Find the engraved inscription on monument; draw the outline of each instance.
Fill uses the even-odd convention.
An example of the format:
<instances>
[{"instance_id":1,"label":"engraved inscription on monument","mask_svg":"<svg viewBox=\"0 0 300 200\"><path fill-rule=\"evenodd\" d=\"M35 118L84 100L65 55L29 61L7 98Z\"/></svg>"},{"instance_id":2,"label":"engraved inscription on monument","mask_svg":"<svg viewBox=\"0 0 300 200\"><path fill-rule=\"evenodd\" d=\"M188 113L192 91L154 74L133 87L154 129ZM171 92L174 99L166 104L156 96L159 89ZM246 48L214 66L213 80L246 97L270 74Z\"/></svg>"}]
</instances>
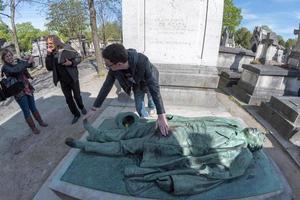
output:
<instances>
[{"instance_id":1,"label":"engraved inscription on monument","mask_svg":"<svg viewBox=\"0 0 300 200\"><path fill-rule=\"evenodd\" d=\"M168 63L176 63L197 64L201 63L204 37L205 32L206 12L206 1L202 0L191 0L187 1L181 0L169 0L165 1L147 0L145 3L145 53L158 62L162 60ZM195 12L195 8L197 8L198 12ZM191 13L186 11L190 9Z\"/></svg>"}]
</instances>

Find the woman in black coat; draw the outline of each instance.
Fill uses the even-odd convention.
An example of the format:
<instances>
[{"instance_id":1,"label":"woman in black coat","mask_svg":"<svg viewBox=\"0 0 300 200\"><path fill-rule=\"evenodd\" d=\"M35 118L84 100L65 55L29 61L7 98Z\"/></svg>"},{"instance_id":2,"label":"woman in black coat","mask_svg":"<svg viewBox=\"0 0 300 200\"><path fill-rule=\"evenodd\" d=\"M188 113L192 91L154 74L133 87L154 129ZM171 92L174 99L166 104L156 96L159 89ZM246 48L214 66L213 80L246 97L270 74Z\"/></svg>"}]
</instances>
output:
<instances>
[{"instance_id":1,"label":"woman in black coat","mask_svg":"<svg viewBox=\"0 0 300 200\"><path fill-rule=\"evenodd\" d=\"M32 78L26 69L33 66L33 59L31 56L28 61L18 60L16 61L14 60L12 52L6 49L2 53L1 58L4 64L2 67L1 74L5 75L9 82L13 83L18 82L22 82L24 85L24 89L20 92L13 96L19 105L24 115L24 117L28 125L31 129L34 134L39 134L40 132L36 127L34 122L31 116L31 112L41 127L45 127L48 126L42 119L36 107L33 92L34 94L34 89L28 80Z\"/></svg>"}]
</instances>

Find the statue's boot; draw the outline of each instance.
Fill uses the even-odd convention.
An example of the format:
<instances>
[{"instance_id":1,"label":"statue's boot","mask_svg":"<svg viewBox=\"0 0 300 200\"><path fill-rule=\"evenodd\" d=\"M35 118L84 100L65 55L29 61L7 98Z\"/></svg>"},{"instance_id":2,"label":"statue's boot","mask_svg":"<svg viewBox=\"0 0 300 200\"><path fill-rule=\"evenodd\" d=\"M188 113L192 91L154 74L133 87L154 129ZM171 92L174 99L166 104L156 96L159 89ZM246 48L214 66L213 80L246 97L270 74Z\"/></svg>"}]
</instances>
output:
<instances>
[{"instance_id":1,"label":"statue's boot","mask_svg":"<svg viewBox=\"0 0 300 200\"><path fill-rule=\"evenodd\" d=\"M78 148L83 150L87 152L92 152L102 154L102 155L115 156L125 155L126 154L126 150L125 150L120 146L122 146L120 142L112 142L104 143L94 142L82 141L76 140L72 138L66 138L65 143L67 145L73 148ZM139 145L134 145L137 146Z\"/></svg>"},{"instance_id":2,"label":"statue's boot","mask_svg":"<svg viewBox=\"0 0 300 200\"><path fill-rule=\"evenodd\" d=\"M84 145L85 146L83 142L81 141L76 140L73 138L66 138L65 140L65 144L73 148L74 148L84 149Z\"/></svg>"}]
</instances>

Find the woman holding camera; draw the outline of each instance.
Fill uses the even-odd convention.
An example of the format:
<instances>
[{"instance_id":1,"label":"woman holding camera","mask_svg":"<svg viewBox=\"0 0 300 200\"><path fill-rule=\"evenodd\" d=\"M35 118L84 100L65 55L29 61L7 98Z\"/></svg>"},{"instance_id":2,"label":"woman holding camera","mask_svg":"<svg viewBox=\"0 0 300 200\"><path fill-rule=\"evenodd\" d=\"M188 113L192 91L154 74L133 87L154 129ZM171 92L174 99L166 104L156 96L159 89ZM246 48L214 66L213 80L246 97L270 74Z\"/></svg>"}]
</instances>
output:
<instances>
[{"instance_id":1,"label":"woman holding camera","mask_svg":"<svg viewBox=\"0 0 300 200\"><path fill-rule=\"evenodd\" d=\"M19 105L24 115L26 121L28 125L31 129L34 134L39 134L40 132L36 127L34 122L31 116L31 112L41 127L45 127L49 126L42 120L42 119L36 107L33 93L34 89L28 80L32 78L26 69L33 66L33 57L29 57L28 61L19 60L15 61L13 55L12 51L5 49L2 53L1 57L3 64L1 72L5 75L7 79L11 79L11 82L15 82L19 81L24 84L24 89L20 92L14 95L15 99Z\"/></svg>"}]
</instances>

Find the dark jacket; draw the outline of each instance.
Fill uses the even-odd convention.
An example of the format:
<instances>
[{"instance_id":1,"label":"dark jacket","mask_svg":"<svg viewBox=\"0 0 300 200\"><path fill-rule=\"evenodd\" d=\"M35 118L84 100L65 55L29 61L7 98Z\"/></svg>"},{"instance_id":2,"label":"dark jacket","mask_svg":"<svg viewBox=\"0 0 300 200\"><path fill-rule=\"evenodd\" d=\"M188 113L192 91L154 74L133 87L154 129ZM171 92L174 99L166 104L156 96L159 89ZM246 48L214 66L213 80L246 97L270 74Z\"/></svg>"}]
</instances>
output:
<instances>
[{"instance_id":1,"label":"dark jacket","mask_svg":"<svg viewBox=\"0 0 300 200\"><path fill-rule=\"evenodd\" d=\"M77 66L81 61L81 59L79 55L71 46L67 45L65 45L63 49L62 49L57 52L47 55L46 60L46 67L48 71L53 71L53 81L56 86L57 84L57 82L61 80L59 80L58 71L58 67L64 67L67 69L66 70L74 82L78 81L78 71ZM72 65L68 66L64 66L61 64L65 62L58 59L62 57L67 58L72 62ZM61 54L67 54L67 56L61 56Z\"/></svg>"},{"instance_id":2,"label":"dark jacket","mask_svg":"<svg viewBox=\"0 0 300 200\"><path fill-rule=\"evenodd\" d=\"M164 107L159 87L159 73L155 66L149 61L148 57L141 53L137 53L134 49L127 50L128 54L128 61L129 67L128 72L129 70L131 74L133 79L132 81L126 79L126 70L121 70L115 71L109 70L105 81L94 103L94 107L100 107L110 91L116 79L118 80L121 86L126 93L130 95L131 89L135 92L135 90L140 89L146 92L148 88L155 104L157 110L157 114L165 113Z\"/></svg>"},{"instance_id":3,"label":"dark jacket","mask_svg":"<svg viewBox=\"0 0 300 200\"><path fill-rule=\"evenodd\" d=\"M12 66L13 65L8 64L4 64L2 67L1 72L1 76L5 75L6 79L5 80L5 84L7 88L11 86L17 82L24 82L23 75L24 75L29 79L33 79L31 75L29 73L27 69L33 67L33 64L30 64L26 61L22 60L18 60L17 63ZM22 90L19 94L15 95L15 98L18 99L24 95L24 93ZM33 92L34 90L33 86L28 82L30 90Z\"/></svg>"}]
</instances>

